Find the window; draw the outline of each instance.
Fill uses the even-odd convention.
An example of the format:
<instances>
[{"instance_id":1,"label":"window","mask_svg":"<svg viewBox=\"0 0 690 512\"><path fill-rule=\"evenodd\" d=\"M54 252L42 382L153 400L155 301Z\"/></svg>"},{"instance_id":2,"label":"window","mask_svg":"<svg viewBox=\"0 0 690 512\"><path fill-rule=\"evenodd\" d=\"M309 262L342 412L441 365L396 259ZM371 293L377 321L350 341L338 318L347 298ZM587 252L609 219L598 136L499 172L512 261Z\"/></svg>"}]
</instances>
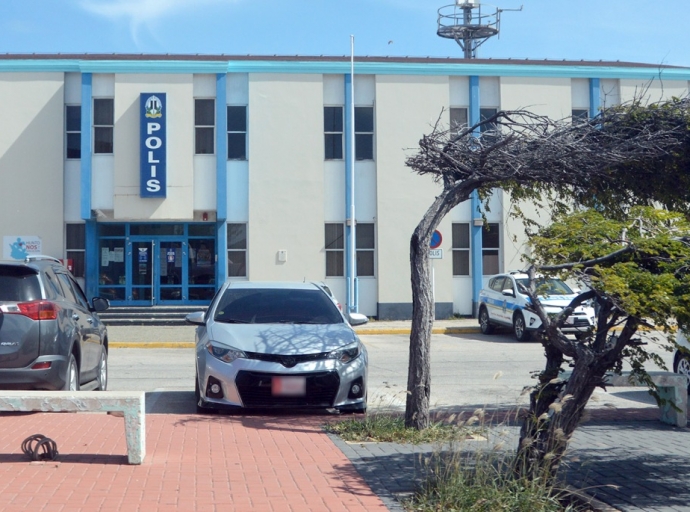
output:
<instances>
[{"instance_id":1,"label":"window","mask_svg":"<svg viewBox=\"0 0 690 512\"><path fill-rule=\"evenodd\" d=\"M329 223L325 225L325 239L326 261L326 277L333 277L344 276L344 224Z\"/></svg>"},{"instance_id":2,"label":"window","mask_svg":"<svg viewBox=\"0 0 690 512\"><path fill-rule=\"evenodd\" d=\"M227 106L227 113L228 149L228 160L247 160L246 142L247 130L247 106Z\"/></svg>"},{"instance_id":3,"label":"window","mask_svg":"<svg viewBox=\"0 0 690 512\"><path fill-rule=\"evenodd\" d=\"M375 227L373 223L357 223L355 232L356 240L356 254L357 276L369 276L373 277L375 274Z\"/></svg>"},{"instance_id":4,"label":"window","mask_svg":"<svg viewBox=\"0 0 690 512\"><path fill-rule=\"evenodd\" d=\"M113 154L114 127L114 100L111 98L96 98L94 101L94 121L94 153L101 154Z\"/></svg>"},{"instance_id":5,"label":"window","mask_svg":"<svg viewBox=\"0 0 690 512\"><path fill-rule=\"evenodd\" d=\"M374 123L374 111L373 107L355 107L355 160L373 160L373 145Z\"/></svg>"},{"instance_id":6,"label":"window","mask_svg":"<svg viewBox=\"0 0 690 512\"><path fill-rule=\"evenodd\" d=\"M571 113L572 123L575 124L584 121L588 120L589 116L589 109L572 109Z\"/></svg>"},{"instance_id":7,"label":"window","mask_svg":"<svg viewBox=\"0 0 690 512\"><path fill-rule=\"evenodd\" d=\"M452 240L453 276L470 276L470 234L469 223L457 223L452 225Z\"/></svg>"},{"instance_id":8,"label":"window","mask_svg":"<svg viewBox=\"0 0 690 512\"><path fill-rule=\"evenodd\" d=\"M85 224L81 223L75 224L66 224L66 257L68 261L71 260L71 272L76 277L85 278Z\"/></svg>"},{"instance_id":9,"label":"window","mask_svg":"<svg viewBox=\"0 0 690 512\"><path fill-rule=\"evenodd\" d=\"M482 247L483 269L483 275L489 275L500 273L499 266L499 257L500 241L499 224L495 223L491 223L487 225L485 224L482 229Z\"/></svg>"},{"instance_id":10,"label":"window","mask_svg":"<svg viewBox=\"0 0 690 512\"><path fill-rule=\"evenodd\" d=\"M464 107L462 108L458 108L450 107L450 135L453 136L457 135L461 130L463 128L467 127L468 123L468 109Z\"/></svg>"},{"instance_id":11,"label":"window","mask_svg":"<svg viewBox=\"0 0 690 512\"><path fill-rule=\"evenodd\" d=\"M325 159L328 160L339 160L343 159L343 107L330 107L326 106L324 109Z\"/></svg>"},{"instance_id":12,"label":"window","mask_svg":"<svg viewBox=\"0 0 690 512\"><path fill-rule=\"evenodd\" d=\"M195 154L214 154L215 120L215 99L195 99Z\"/></svg>"},{"instance_id":13,"label":"window","mask_svg":"<svg viewBox=\"0 0 690 512\"><path fill-rule=\"evenodd\" d=\"M247 277L246 265L247 257L247 229L246 224L227 224L228 251L228 277Z\"/></svg>"},{"instance_id":14,"label":"window","mask_svg":"<svg viewBox=\"0 0 690 512\"><path fill-rule=\"evenodd\" d=\"M495 115L499 110L496 108L480 108L480 122L488 119ZM487 131L493 131L497 129L497 125L493 122L482 125L480 130L482 134Z\"/></svg>"},{"instance_id":15,"label":"window","mask_svg":"<svg viewBox=\"0 0 690 512\"><path fill-rule=\"evenodd\" d=\"M65 113L66 147L66 159L80 159L81 155L81 106L67 105Z\"/></svg>"}]
</instances>

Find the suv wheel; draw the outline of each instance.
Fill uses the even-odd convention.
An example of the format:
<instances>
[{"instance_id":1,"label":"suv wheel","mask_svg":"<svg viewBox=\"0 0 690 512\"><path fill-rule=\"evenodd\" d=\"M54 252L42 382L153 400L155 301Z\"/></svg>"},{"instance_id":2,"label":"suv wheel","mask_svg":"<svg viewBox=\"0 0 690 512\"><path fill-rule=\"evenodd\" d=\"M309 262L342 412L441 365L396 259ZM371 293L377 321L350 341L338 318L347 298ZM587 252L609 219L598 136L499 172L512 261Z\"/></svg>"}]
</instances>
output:
<instances>
[{"instance_id":1,"label":"suv wheel","mask_svg":"<svg viewBox=\"0 0 690 512\"><path fill-rule=\"evenodd\" d=\"M70 354L68 362L67 371L65 380L65 384L63 390L70 391L79 391L79 371L76 360L73 354Z\"/></svg>"},{"instance_id":2,"label":"suv wheel","mask_svg":"<svg viewBox=\"0 0 690 512\"><path fill-rule=\"evenodd\" d=\"M521 342L530 340L530 334L527 330L523 314L521 312L517 312L513 318L513 328L514 334L517 340Z\"/></svg>"},{"instance_id":3,"label":"suv wheel","mask_svg":"<svg viewBox=\"0 0 690 512\"><path fill-rule=\"evenodd\" d=\"M488 312L486 308L482 307L479 312L479 319L478 317L481 332L486 335L492 334L494 331L494 326L490 322Z\"/></svg>"},{"instance_id":4,"label":"suv wheel","mask_svg":"<svg viewBox=\"0 0 690 512\"><path fill-rule=\"evenodd\" d=\"M97 378L98 385L97 390L106 391L107 387L108 379L108 372L107 357L108 355L105 347L102 347L100 360L98 369Z\"/></svg>"}]
</instances>

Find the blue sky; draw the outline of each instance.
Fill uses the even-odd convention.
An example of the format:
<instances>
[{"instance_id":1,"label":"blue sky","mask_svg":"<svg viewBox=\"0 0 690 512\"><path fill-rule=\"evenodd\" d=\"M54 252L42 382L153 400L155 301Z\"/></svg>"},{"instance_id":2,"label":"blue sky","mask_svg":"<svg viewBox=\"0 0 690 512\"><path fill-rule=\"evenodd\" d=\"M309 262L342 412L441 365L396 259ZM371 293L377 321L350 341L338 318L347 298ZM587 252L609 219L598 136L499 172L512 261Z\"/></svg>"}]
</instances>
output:
<instances>
[{"instance_id":1,"label":"blue sky","mask_svg":"<svg viewBox=\"0 0 690 512\"><path fill-rule=\"evenodd\" d=\"M431 57L462 57L462 51L455 42L437 37L437 10L455 0L68 0L0 0L0 53L155 53L259 55L350 55L350 34L355 36L355 55ZM687 27L690 11L690 0L491 0L492 4L504 9L525 8L520 12L502 13L500 38L494 38L481 46L479 56L486 58L597 60L614 60L686 66L690 67L690 31Z\"/></svg>"}]
</instances>

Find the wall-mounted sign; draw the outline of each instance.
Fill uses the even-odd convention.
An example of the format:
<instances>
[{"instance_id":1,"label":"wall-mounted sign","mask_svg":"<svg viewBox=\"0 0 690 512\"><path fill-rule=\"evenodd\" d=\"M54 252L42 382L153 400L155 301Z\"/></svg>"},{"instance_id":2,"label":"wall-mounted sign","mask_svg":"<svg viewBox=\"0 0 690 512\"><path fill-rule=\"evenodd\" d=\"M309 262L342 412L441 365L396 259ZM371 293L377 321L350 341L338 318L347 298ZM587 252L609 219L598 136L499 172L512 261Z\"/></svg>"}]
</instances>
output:
<instances>
[{"instance_id":1,"label":"wall-mounted sign","mask_svg":"<svg viewBox=\"0 0 690 512\"><path fill-rule=\"evenodd\" d=\"M140 136L141 144L140 155L141 169L140 196L166 198L166 149L167 145L166 136L166 93L141 93L140 98Z\"/></svg>"},{"instance_id":2,"label":"wall-mounted sign","mask_svg":"<svg viewBox=\"0 0 690 512\"><path fill-rule=\"evenodd\" d=\"M28 255L35 254L42 254L42 242L40 237L36 236L18 236L3 236L3 259L20 260L25 259Z\"/></svg>"}]
</instances>

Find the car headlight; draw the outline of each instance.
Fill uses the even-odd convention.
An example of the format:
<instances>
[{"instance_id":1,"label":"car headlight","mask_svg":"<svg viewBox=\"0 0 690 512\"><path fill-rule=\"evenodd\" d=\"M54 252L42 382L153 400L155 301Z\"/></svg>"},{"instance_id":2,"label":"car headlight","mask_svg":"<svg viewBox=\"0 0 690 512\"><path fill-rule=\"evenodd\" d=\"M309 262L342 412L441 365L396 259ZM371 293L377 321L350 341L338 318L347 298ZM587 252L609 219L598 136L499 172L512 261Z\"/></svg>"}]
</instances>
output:
<instances>
[{"instance_id":1,"label":"car headlight","mask_svg":"<svg viewBox=\"0 0 690 512\"><path fill-rule=\"evenodd\" d=\"M328 359L332 359L340 361L342 363L346 364L352 361L358 357L361 353L361 343L358 341L354 343L341 348L336 350L331 351L328 355Z\"/></svg>"},{"instance_id":2,"label":"car headlight","mask_svg":"<svg viewBox=\"0 0 690 512\"><path fill-rule=\"evenodd\" d=\"M242 351L238 349L213 342L209 342L206 346L207 351L214 357L226 363L231 363L240 358L246 358L246 354Z\"/></svg>"}]
</instances>

